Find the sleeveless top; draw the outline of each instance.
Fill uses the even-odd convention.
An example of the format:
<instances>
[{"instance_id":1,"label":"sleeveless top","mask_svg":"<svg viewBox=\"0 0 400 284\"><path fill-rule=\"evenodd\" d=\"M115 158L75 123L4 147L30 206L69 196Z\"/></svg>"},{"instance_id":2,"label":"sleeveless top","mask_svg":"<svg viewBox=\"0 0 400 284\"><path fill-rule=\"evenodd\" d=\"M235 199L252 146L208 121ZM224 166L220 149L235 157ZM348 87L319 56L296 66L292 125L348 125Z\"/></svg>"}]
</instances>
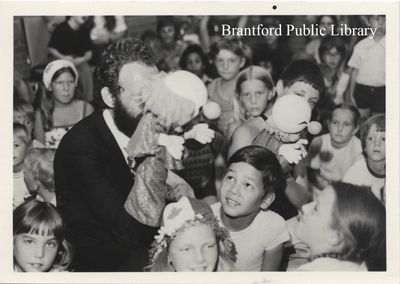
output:
<instances>
[{"instance_id":1,"label":"sleeveless top","mask_svg":"<svg viewBox=\"0 0 400 284\"><path fill-rule=\"evenodd\" d=\"M81 118L80 118L77 122L65 125L55 126L50 130L45 132L45 147L48 148L57 148L63 136L79 121L85 117L86 117L87 107L88 103L84 100L82 114Z\"/></svg>"}]
</instances>

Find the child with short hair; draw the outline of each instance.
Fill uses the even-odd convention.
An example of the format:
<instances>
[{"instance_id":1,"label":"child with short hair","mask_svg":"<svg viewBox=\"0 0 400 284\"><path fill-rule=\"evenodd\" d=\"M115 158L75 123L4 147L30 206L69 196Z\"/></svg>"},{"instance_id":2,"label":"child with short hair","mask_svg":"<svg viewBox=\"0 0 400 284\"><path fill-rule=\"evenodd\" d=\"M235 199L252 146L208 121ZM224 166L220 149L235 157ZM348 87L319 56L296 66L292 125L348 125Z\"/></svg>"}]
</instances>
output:
<instances>
[{"instance_id":1,"label":"child with short hair","mask_svg":"<svg viewBox=\"0 0 400 284\"><path fill-rule=\"evenodd\" d=\"M22 204L15 209L13 213L13 245L14 271L19 272L58 272L67 271L71 263L71 249L65 238L65 229L62 218L52 204L33 199Z\"/></svg>"},{"instance_id":2,"label":"child with short hair","mask_svg":"<svg viewBox=\"0 0 400 284\"><path fill-rule=\"evenodd\" d=\"M180 271L232 271L236 256L235 244L232 242L226 229L219 226L218 221L213 214L212 210L206 202L188 197L183 197L177 202L171 203L166 206L163 215L161 228L152 245L150 252L150 259L151 263L148 269L153 272Z\"/></svg>"},{"instance_id":3,"label":"child with short hair","mask_svg":"<svg viewBox=\"0 0 400 284\"><path fill-rule=\"evenodd\" d=\"M220 189L220 202L212 205L213 211L223 226L229 230L238 252L238 256L235 268L240 271L276 271L280 270L283 251L283 245L289 238L284 219L276 213L268 210L275 198L283 194L286 183L281 166L273 153L263 147L252 145L238 150L229 160L227 170Z\"/></svg>"},{"instance_id":4,"label":"child with short hair","mask_svg":"<svg viewBox=\"0 0 400 284\"><path fill-rule=\"evenodd\" d=\"M361 127L361 140L364 152L358 161L352 165L345 175L343 181L348 183L370 187L375 196L382 202L385 203L385 184L386 162L385 137L385 115L381 114L377 114L367 119Z\"/></svg>"},{"instance_id":5,"label":"child with short hair","mask_svg":"<svg viewBox=\"0 0 400 284\"><path fill-rule=\"evenodd\" d=\"M13 209L25 201L25 199L29 198L30 194L26 185L24 178L24 173L23 168L25 156L28 149L31 143L30 135L29 135L28 131L24 125L17 123L13 123L13 167L14 179L13 202Z\"/></svg>"},{"instance_id":6,"label":"child with short hair","mask_svg":"<svg viewBox=\"0 0 400 284\"><path fill-rule=\"evenodd\" d=\"M32 141L32 145L30 145L34 148L37 148L44 147L44 145L34 137L35 126L35 122L36 114L34 109L32 105L29 103L23 100L19 99L14 101L13 114L13 121L21 124L25 125L26 128L30 136Z\"/></svg>"},{"instance_id":7,"label":"child with short hair","mask_svg":"<svg viewBox=\"0 0 400 284\"><path fill-rule=\"evenodd\" d=\"M358 130L359 124L360 114L355 106L342 104L334 107L329 118L328 125L329 133L314 138L311 143L309 150L309 156L310 176L316 176L311 178L313 185L320 189L324 188L334 181L341 181L348 169L355 163L362 151L361 142L355 135Z\"/></svg>"},{"instance_id":8,"label":"child with short hair","mask_svg":"<svg viewBox=\"0 0 400 284\"><path fill-rule=\"evenodd\" d=\"M232 149L237 149L236 144L241 143L240 139L241 137L236 136L231 138L232 135L236 128L240 126L245 121L253 119L264 113L264 112L274 95L274 84L270 73L264 68L257 66L250 66L240 72L236 84L236 88L234 100L234 121L229 124L227 133L227 137L230 142L230 149L228 156L232 155Z\"/></svg>"},{"instance_id":9,"label":"child with short hair","mask_svg":"<svg viewBox=\"0 0 400 284\"><path fill-rule=\"evenodd\" d=\"M213 80L205 74L209 71L209 60L200 45L192 44L185 49L180 59L179 63L182 70L185 70L193 73L202 79L202 80L206 86Z\"/></svg>"},{"instance_id":10,"label":"child with short hair","mask_svg":"<svg viewBox=\"0 0 400 284\"><path fill-rule=\"evenodd\" d=\"M215 43L211 48L211 54L218 73L220 77L217 78L209 84L207 88L210 100L217 102L221 108L221 114L217 122L219 131L226 135L229 123L233 121L233 102L237 76L242 68L244 67L246 60L244 50L244 46L241 40L237 38L224 38Z\"/></svg>"},{"instance_id":11,"label":"child with short hair","mask_svg":"<svg viewBox=\"0 0 400 284\"><path fill-rule=\"evenodd\" d=\"M55 149L37 148L33 148L28 150L25 157L24 164L25 167L24 172L27 182L28 187L32 187L28 191L37 193L36 198L41 201L48 202L56 206L56 201L54 181L54 175L53 164L55 153Z\"/></svg>"},{"instance_id":12,"label":"child with short hair","mask_svg":"<svg viewBox=\"0 0 400 284\"><path fill-rule=\"evenodd\" d=\"M359 109L362 116L366 117L370 115L370 112L375 113L385 113L385 60L386 44L385 46L386 22L385 15L371 15L366 17L367 23L371 28L376 29L375 35L371 39L371 35L360 41L355 46L352 55L347 65L352 68L350 83L350 101L354 103Z\"/></svg>"}]
</instances>

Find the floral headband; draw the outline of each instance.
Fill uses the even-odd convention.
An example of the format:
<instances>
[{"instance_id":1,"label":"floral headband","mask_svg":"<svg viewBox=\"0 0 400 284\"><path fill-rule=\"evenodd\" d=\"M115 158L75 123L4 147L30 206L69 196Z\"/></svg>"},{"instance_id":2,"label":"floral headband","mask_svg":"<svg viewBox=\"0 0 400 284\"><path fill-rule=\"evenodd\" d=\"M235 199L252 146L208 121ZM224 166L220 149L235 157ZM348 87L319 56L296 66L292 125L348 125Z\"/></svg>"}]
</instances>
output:
<instances>
[{"instance_id":1,"label":"floral headband","mask_svg":"<svg viewBox=\"0 0 400 284\"><path fill-rule=\"evenodd\" d=\"M232 255L232 259L236 259L236 252L235 247L229 236L229 233L223 228L219 227L218 222L208 204L203 201L184 196L177 202L168 204L164 210L161 228L158 231L158 235L156 235L150 251L150 257L151 263L154 263L158 258L161 252L167 248L167 236L172 239L180 232L199 223L205 223L212 226L218 238L222 240L225 247L229 255Z\"/></svg>"}]
</instances>

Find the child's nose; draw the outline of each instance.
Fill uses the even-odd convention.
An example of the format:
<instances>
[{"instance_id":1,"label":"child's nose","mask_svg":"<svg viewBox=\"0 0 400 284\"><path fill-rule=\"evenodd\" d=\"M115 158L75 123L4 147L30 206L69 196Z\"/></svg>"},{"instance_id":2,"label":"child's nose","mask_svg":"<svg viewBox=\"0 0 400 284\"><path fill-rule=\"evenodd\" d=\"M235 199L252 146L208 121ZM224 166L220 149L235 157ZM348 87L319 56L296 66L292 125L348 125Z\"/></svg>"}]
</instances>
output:
<instances>
[{"instance_id":1,"label":"child's nose","mask_svg":"<svg viewBox=\"0 0 400 284\"><path fill-rule=\"evenodd\" d=\"M240 195L240 189L238 185L236 184L235 184L231 187L230 191L232 191L230 192L236 195Z\"/></svg>"},{"instance_id":2,"label":"child's nose","mask_svg":"<svg viewBox=\"0 0 400 284\"><path fill-rule=\"evenodd\" d=\"M37 245L35 249L35 257L40 259L44 257L44 246L40 245Z\"/></svg>"},{"instance_id":3,"label":"child's nose","mask_svg":"<svg viewBox=\"0 0 400 284\"><path fill-rule=\"evenodd\" d=\"M228 69L229 67L229 62L228 61L224 61L223 63L223 67L224 69Z\"/></svg>"},{"instance_id":4,"label":"child's nose","mask_svg":"<svg viewBox=\"0 0 400 284\"><path fill-rule=\"evenodd\" d=\"M257 102L256 95L255 94L251 94L250 100L251 98L251 103L254 104Z\"/></svg>"},{"instance_id":5,"label":"child's nose","mask_svg":"<svg viewBox=\"0 0 400 284\"><path fill-rule=\"evenodd\" d=\"M202 249L197 249L199 250L195 250L194 254L194 258L193 256L195 262L198 263L203 263L205 259L204 254L201 250Z\"/></svg>"}]
</instances>

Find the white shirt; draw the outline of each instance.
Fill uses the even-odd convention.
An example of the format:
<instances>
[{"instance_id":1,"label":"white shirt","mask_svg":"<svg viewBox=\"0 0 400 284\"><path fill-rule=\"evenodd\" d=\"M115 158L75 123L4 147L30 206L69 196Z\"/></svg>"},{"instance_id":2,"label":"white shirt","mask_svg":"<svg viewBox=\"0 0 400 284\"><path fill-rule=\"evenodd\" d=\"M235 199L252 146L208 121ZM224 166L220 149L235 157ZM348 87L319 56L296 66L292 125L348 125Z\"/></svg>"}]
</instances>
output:
<instances>
[{"instance_id":1,"label":"white shirt","mask_svg":"<svg viewBox=\"0 0 400 284\"><path fill-rule=\"evenodd\" d=\"M353 262L335 259L336 258L323 257L325 258L318 258L314 260L299 267L297 271L367 271L367 267L364 263L360 264Z\"/></svg>"},{"instance_id":2,"label":"white shirt","mask_svg":"<svg viewBox=\"0 0 400 284\"><path fill-rule=\"evenodd\" d=\"M263 257L265 251L270 250L290 239L284 219L276 213L269 211L260 211L251 224L243 230L234 232L233 231L229 231L231 237L235 245L238 253L235 265L235 271L260 271L262 266ZM221 226L223 226L220 215L221 203L216 203L211 206L214 214L217 218Z\"/></svg>"},{"instance_id":3,"label":"white shirt","mask_svg":"<svg viewBox=\"0 0 400 284\"><path fill-rule=\"evenodd\" d=\"M355 68L359 70L358 76L355 81L360 84L375 87L385 86L385 38L384 36L380 41L376 41L367 37L359 42L355 45L353 53L348 63L348 66Z\"/></svg>"},{"instance_id":4,"label":"white shirt","mask_svg":"<svg viewBox=\"0 0 400 284\"><path fill-rule=\"evenodd\" d=\"M30 197L30 194L25 183L24 178L24 173L25 172L21 171L20 172L14 173L14 177L13 179L14 183L13 196L13 207L14 209L25 201L25 197L26 198Z\"/></svg>"},{"instance_id":5,"label":"white shirt","mask_svg":"<svg viewBox=\"0 0 400 284\"><path fill-rule=\"evenodd\" d=\"M110 110L106 108L103 112L103 116L105 121L107 125L110 130L123 154L128 165L129 165L128 162L127 157L128 159L128 154L126 150L126 147L130 139L130 138L120 131L117 127L115 123Z\"/></svg>"}]
</instances>

